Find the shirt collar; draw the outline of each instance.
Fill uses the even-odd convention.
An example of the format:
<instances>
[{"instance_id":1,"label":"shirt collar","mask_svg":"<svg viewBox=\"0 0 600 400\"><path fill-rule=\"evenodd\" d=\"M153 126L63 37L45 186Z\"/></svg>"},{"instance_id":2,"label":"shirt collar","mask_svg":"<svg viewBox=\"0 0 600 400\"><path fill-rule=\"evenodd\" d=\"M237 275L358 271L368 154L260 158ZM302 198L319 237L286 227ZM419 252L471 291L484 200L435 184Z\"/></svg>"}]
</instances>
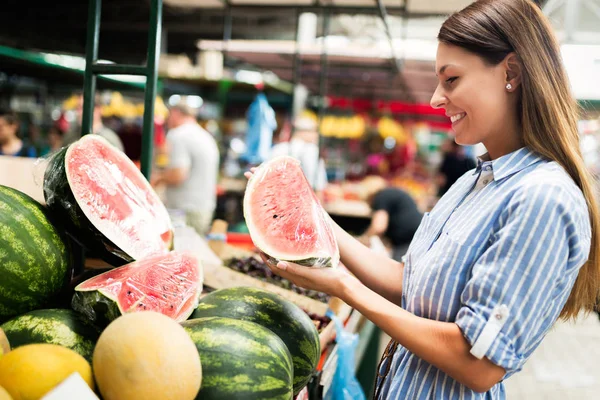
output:
<instances>
[{"instance_id":1,"label":"shirt collar","mask_svg":"<svg viewBox=\"0 0 600 400\"><path fill-rule=\"evenodd\" d=\"M482 169L491 168L494 180L500 180L516 173L543 159L540 155L532 151L526 147L524 147L505 155L494 160L490 160L489 152L478 158L478 164L474 174L478 174Z\"/></svg>"}]
</instances>

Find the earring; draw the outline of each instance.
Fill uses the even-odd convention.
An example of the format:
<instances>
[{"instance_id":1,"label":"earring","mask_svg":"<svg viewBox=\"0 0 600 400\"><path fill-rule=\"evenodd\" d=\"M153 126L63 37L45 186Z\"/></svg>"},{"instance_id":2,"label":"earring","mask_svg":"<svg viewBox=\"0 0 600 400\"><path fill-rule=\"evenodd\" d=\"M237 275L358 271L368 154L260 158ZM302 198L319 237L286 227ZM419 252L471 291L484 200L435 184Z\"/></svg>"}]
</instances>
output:
<instances>
[{"instance_id":1,"label":"earring","mask_svg":"<svg viewBox=\"0 0 600 400\"><path fill-rule=\"evenodd\" d=\"M509 82L506 86L507 91L508 90L511 90L512 88L512 86Z\"/></svg>"}]
</instances>

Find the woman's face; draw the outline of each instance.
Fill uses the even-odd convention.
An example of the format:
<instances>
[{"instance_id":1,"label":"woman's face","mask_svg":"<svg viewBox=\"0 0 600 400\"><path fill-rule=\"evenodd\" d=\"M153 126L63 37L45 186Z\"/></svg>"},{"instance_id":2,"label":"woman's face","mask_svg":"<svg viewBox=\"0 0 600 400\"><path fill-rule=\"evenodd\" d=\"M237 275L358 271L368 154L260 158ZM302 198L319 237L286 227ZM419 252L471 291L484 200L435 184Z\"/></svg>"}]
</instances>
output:
<instances>
[{"instance_id":1,"label":"woman's face","mask_svg":"<svg viewBox=\"0 0 600 400\"><path fill-rule=\"evenodd\" d=\"M490 148L506 139L505 135L510 134L515 118L516 111L514 105L509 98L509 93L506 88L507 80L506 68L503 63L493 66L487 65L482 58L462 48L444 43L439 43L436 61L436 72L438 76L439 82L431 100L431 106L435 108L442 108L446 111L446 115L452 119L452 127L456 134L456 142L463 145L473 145L482 142L490 152Z\"/></svg>"}]
</instances>

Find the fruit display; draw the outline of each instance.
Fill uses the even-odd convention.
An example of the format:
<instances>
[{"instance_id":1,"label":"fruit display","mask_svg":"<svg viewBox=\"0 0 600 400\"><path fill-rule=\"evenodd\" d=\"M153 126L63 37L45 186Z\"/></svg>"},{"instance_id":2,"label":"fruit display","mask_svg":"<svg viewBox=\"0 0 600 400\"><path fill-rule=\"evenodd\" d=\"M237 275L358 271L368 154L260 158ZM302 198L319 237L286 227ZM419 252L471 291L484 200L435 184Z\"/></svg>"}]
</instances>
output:
<instances>
[{"instance_id":1,"label":"fruit display","mask_svg":"<svg viewBox=\"0 0 600 400\"><path fill-rule=\"evenodd\" d=\"M326 316L322 316L314 313L308 312L306 312L313 322L313 323L318 331L320 332L324 329L331 323L331 319L330 318Z\"/></svg>"},{"instance_id":2,"label":"fruit display","mask_svg":"<svg viewBox=\"0 0 600 400\"><path fill-rule=\"evenodd\" d=\"M263 262L253 257L230 259L228 270L217 261L223 279L234 276L253 281L233 270L275 285L263 288L237 287L220 290L204 289L203 253L194 248L187 252L172 249L174 232L167 211L139 171L97 135L89 135L51 157L44 179L45 206L17 190L0 187L0 400L52 400L70 398L114 400L129 399L233 399L290 400L308 386L318 385L317 372L323 349L330 341L323 317L305 312L328 308L328 295L300 288L273 274ZM282 158L261 171L263 181L254 180L248 194L250 205L246 211L255 217L247 225L259 247L273 258L326 267L338 266L339 252L333 235L332 224L309 187L298 164ZM285 183L284 171L298 187L289 188L305 200L275 202L274 188ZM273 209L253 210L270 196ZM80 245L85 249L86 260L74 256ZM101 256L109 265L99 265L95 256ZM284 298L291 297L301 308Z\"/></svg>"},{"instance_id":3,"label":"fruit display","mask_svg":"<svg viewBox=\"0 0 600 400\"><path fill-rule=\"evenodd\" d=\"M292 357L284 342L273 332L256 323L228 318L211 317L188 320L182 324L195 344L202 362L203 383L197 399L208 400L235 399L258 400L291 400L293 395L293 370Z\"/></svg>"},{"instance_id":4,"label":"fruit display","mask_svg":"<svg viewBox=\"0 0 600 400\"><path fill-rule=\"evenodd\" d=\"M93 366L95 379L104 400L125 400L134 399L157 400L194 400L201 386L203 376L201 362L196 350L196 346L182 326L171 319L159 313L146 311L126 315L111 323L100 336L94 353Z\"/></svg>"},{"instance_id":5,"label":"fruit display","mask_svg":"<svg viewBox=\"0 0 600 400\"><path fill-rule=\"evenodd\" d=\"M263 262L254 257L247 257L243 258L232 258L225 262L225 266L239 272L241 272L252 277L294 292L318 301L325 303L329 302L330 296L324 293L308 289L302 288L279 276L274 274L268 266Z\"/></svg>"},{"instance_id":6,"label":"fruit display","mask_svg":"<svg viewBox=\"0 0 600 400\"><path fill-rule=\"evenodd\" d=\"M1 325L11 346L15 348L25 345L38 343L55 344L71 349L91 362L95 344L99 336L99 330L87 320L73 311L65 309L46 309L32 311L17 317Z\"/></svg>"},{"instance_id":7,"label":"fruit display","mask_svg":"<svg viewBox=\"0 0 600 400\"><path fill-rule=\"evenodd\" d=\"M40 307L58 295L68 282L71 271L71 256L68 248L56 227L52 225L46 212L39 203L27 195L5 186L0 186L0 322Z\"/></svg>"},{"instance_id":8,"label":"fruit display","mask_svg":"<svg viewBox=\"0 0 600 400\"><path fill-rule=\"evenodd\" d=\"M318 331L309 316L299 307L277 295L262 289L246 287L239 287L235 288L222 289L209 294L202 298L191 318L216 317L223 317L252 322L256 323L270 330L282 339L292 356L294 377L294 393L296 394L307 384L316 368L321 354Z\"/></svg>"},{"instance_id":9,"label":"fruit display","mask_svg":"<svg viewBox=\"0 0 600 400\"><path fill-rule=\"evenodd\" d=\"M344 116L327 115L322 118L319 131L324 137L334 137L340 139L357 139L363 136L367 128L367 120L362 115Z\"/></svg>"},{"instance_id":10,"label":"fruit display","mask_svg":"<svg viewBox=\"0 0 600 400\"><path fill-rule=\"evenodd\" d=\"M140 311L154 311L159 312L179 322L186 320L196 307L202 290L202 268L198 259L190 254L173 251L164 255L159 255L137 261L93 277L76 286L71 307L99 325L104 325L125 313Z\"/></svg>"},{"instance_id":11,"label":"fruit display","mask_svg":"<svg viewBox=\"0 0 600 400\"><path fill-rule=\"evenodd\" d=\"M90 364L81 356L72 350L54 344L32 344L15 349L0 359L0 384L15 400L38 400L73 373L77 373L83 378L90 388L94 389L94 381Z\"/></svg>"},{"instance_id":12,"label":"fruit display","mask_svg":"<svg viewBox=\"0 0 600 400\"><path fill-rule=\"evenodd\" d=\"M60 151L51 159L44 176L44 198L49 208L65 226L73 238L87 248L114 265L118 265L158 254L164 254L172 248L173 240L173 230L169 216L165 207L158 196L133 162L99 135L86 135L81 139Z\"/></svg>"},{"instance_id":13,"label":"fruit display","mask_svg":"<svg viewBox=\"0 0 600 400\"><path fill-rule=\"evenodd\" d=\"M275 158L261 165L250 179L243 200L244 215L250 235L256 247L273 259L289 261L308 266L336 267L339 262L339 251L331 220L320 204L315 194L303 173L299 161L291 157L284 156Z\"/></svg>"}]
</instances>

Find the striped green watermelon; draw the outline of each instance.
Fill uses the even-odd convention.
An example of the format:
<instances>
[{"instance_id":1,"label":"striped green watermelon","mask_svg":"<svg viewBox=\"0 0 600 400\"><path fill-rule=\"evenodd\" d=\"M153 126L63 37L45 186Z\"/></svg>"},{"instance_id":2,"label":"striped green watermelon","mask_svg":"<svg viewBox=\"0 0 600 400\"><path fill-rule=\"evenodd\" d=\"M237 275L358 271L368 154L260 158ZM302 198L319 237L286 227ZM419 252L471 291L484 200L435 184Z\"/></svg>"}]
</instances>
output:
<instances>
[{"instance_id":1,"label":"striped green watermelon","mask_svg":"<svg viewBox=\"0 0 600 400\"><path fill-rule=\"evenodd\" d=\"M293 396L293 366L291 356L286 346L279 337L269 330L255 323L227 318L212 317L189 320L181 323L196 345L201 359L203 376L202 387L196 398L204 400L228 399L261 400L290 400Z\"/></svg>"},{"instance_id":2,"label":"striped green watermelon","mask_svg":"<svg viewBox=\"0 0 600 400\"><path fill-rule=\"evenodd\" d=\"M73 350L91 362L94 347L99 336L99 330L72 310L60 309L45 309L43 310L36 310L17 317L1 325L10 343L13 348L29 344L41 343L56 344Z\"/></svg>"},{"instance_id":3,"label":"striped green watermelon","mask_svg":"<svg viewBox=\"0 0 600 400\"><path fill-rule=\"evenodd\" d=\"M280 337L288 348L292 356L294 368L294 393L296 394L307 384L316 368L320 357L320 344L318 331L311 319L302 309L278 295L262 289L247 287L234 287L213 292L202 298L197 308L190 318L215 317L224 317L254 322L272 331Z\"/></svg>"},{"instance_id":4,"label":"striped green watermelon","mask_svg":"<svg viewBox=\"0 0 600 400\"><path fill-rule=\"evenodd\" d=\"M112 146L103 137L96 135L87 135L59 152L51 158L44 176L44 197L49 208L64 221L67 232L79 243L97 256L116 266L155 255L167 253L173 246L173 228L165 206L136 166L126 155Z\"/></svg>"},{"instance_id":5,"label":"striped green watermelon","mask_svg":"<svg viewBox=\"0 0 600 400\"><path fill-rule=\"evenodd\" d=\"M70 278L71 268L71 258L69 249L56 229L49 220L45 211L39 203L25 194L11 188L0 186L0 322L40 307L54 299L67 284Z\"/></svg>"}]
</instances>

